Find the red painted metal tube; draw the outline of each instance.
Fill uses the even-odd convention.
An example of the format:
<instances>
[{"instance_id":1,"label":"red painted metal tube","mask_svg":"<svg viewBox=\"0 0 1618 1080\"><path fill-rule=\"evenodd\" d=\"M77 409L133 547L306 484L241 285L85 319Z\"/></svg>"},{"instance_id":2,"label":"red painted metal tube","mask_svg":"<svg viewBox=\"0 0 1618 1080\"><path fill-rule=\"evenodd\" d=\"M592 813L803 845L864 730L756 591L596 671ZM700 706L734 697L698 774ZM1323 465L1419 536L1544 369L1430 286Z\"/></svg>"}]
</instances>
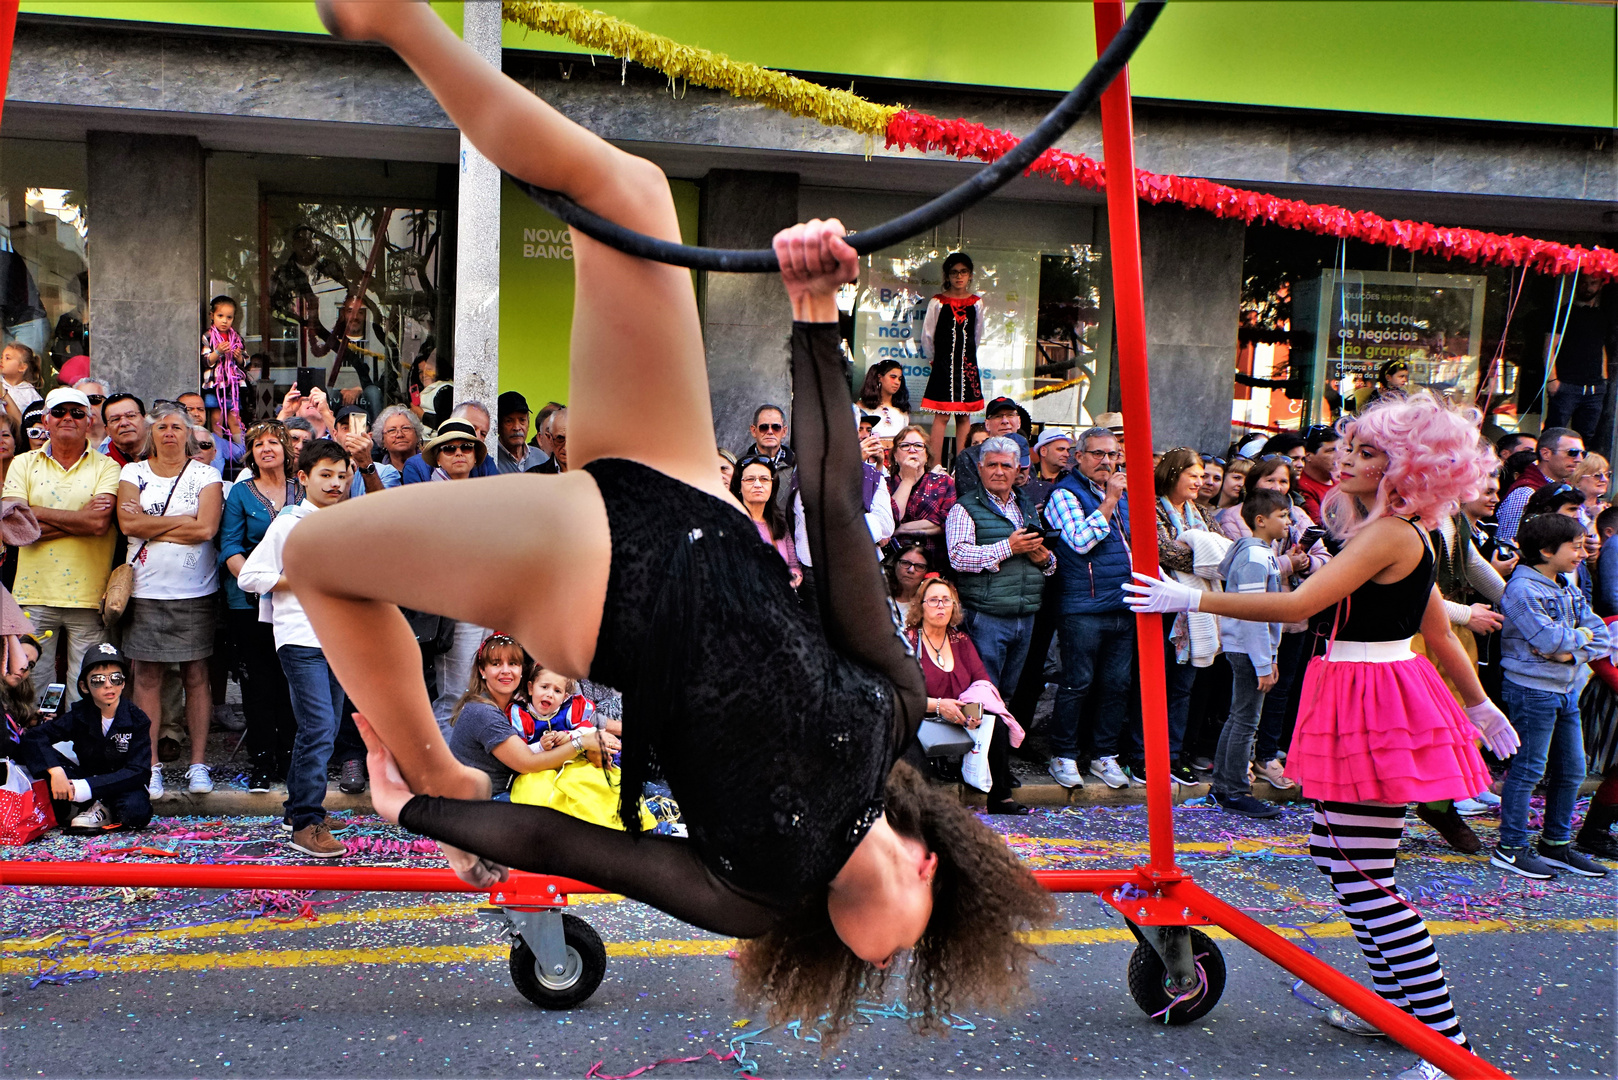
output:
<instances>
[{"instance_id":1,"label":"red painted metal tube","mask_svg":"<svg viewBox=\"0 0 1618 1080\"><path fill-rule=\"evenodd\" d=\"M1129 459L1130 544L1135 570L1156 576L1159 572L1156 532L1156 499L1151 464L1153 450L1137 195L1131 179L1135 176L1129 73L1127 65L1103 94L1101 105L1104 156L1109 177L1122 178L1106 186L1123 420ZM1153 614L1136 616L1145 757L1147 764L1147 798L1150 860L1156 870L1175 869L1161 616ZM1097 0L1093 7L1098 54L1109 44L1124 22L1123 0Z\"/></svg>"},{"instance_id":2,"label":"red painted metal tube","mask_svg":"<svg viewBox=\"0 0 1618 1080\"><path fill-rule=\"evenodd\" d=\"M1187 879L1163 886L1165 895L1213 921L1236 938L1397 1040L1402 1045L1458 1080L1477 1078L1505 1078L1508 1074L1453 1043L1365 987Z\"/></svg>"},{"instance_id":3,"label":"red painted metal tube","mask_svg":"<svg viewBox=\"0 0 1618 1080\"><path fill-rule=\"evenodd\" d=\"M0 0L0 110L2 110L9 78L16 20L18 15L20 0Z\"/></svg>"},{"instance_id":4,"label":"red painted metal tube","mask_svg":"<svg viewBox=\"0 0 1618 1080\"><path fill-rule=\"evenodd\" d=\"M465 884L451 870L379 867L208 865L150 863L68 862L11 862L0 862L0 885L97 886L220 889L271 889L489 893L489 889ZM555 895L601 893L601 888L565 878L514 872L500 891L537 899L550 894L548 886L555 885Z\"/></svg>"}]
</instances>

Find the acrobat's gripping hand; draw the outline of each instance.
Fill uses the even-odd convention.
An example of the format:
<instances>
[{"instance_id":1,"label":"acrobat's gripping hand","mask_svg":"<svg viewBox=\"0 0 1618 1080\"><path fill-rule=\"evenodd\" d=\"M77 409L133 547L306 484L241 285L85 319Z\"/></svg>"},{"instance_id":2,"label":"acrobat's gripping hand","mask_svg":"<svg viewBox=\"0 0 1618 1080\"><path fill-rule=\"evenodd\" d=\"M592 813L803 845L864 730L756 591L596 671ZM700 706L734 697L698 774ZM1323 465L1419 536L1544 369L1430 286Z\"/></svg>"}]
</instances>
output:
<instances>
[{"instance_id":1,"label":"acrobat's gripping hand","mask_svg":"<svg viewBox=\"0 0 1618 1080\"><path fill-rule=\"evenodd\" d=\"M1138 614L1157 613L1193 612L1199 610L1201 591L1170 580L1155 578L1137 571L1133 573L1134 582L1125 583L1122 587L1126 594L1125 601L1132 611Z\"/></svg>"},{"instance_id":2,"label":"acrobat's gripping hand","mask_svg":"<svg viewBox=\"0 0 1618 1080\"><path fill-rule=\"evenodd\" d=\"M1519 736L1503 712L1487 698L1476 705L1466 707L1464 711L1469 720L1479 731L1485 744L1496 757L1504 759L1513 755L1521 746Z\"/></svg>"}]
</instances>

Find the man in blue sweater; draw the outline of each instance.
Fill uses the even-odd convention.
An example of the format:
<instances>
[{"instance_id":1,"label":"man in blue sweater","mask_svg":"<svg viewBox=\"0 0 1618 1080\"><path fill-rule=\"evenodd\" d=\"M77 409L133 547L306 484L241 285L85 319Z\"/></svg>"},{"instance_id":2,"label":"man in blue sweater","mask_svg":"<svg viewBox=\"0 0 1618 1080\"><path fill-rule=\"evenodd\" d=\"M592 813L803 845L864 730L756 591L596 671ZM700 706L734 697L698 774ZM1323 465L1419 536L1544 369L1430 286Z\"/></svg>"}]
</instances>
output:
<instances>
[{"instance_id":1,"label":"man in blue sweater","mask_svg":"<svg viewBox=\"0 0 1618 1080\"><path fill-rule=\"evenodd\" d=\"M1523 742L1510 767L1502 797L1500 839L1490 863L1534 881L1552 879L1558 869L1588 877L1606 876L1606 867L1571 848L1573 807L1586 769L1577 692L1580 666L1609 653L1609 631L1570 579L1584 558L1584 532L1576 517L1541 513L1522 522L1517 535L1521 556L1502 597L1505 619L1501 640L1504 702L1509 716ZM1547 789L1542 837L1534 852L1528 848L1529 796L1543 776Z\"/></svg>"}]
</instances>

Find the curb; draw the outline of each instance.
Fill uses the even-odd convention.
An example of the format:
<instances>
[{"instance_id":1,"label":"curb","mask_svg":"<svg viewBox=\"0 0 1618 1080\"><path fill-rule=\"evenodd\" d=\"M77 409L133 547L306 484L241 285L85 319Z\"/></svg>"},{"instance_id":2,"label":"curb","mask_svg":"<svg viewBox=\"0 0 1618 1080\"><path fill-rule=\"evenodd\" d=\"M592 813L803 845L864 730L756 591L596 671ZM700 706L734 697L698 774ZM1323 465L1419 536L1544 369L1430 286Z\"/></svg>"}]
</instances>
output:
<instances>
[{"instance_id":1,"label":"curb","mask_svg":"<svg viewBox=\"0 0 1618 1080\"><path fill-rule=\"evenodd\" d=\"M205 794L193 794L183 791L166 791L163 796L152 801L154 814L158 816L202 817L283 817L285 796L281 791L253 792L237 789L227 789ZM328 812L343 811L370 814L375 812L368 793L354 795L342 792L336 783L329 783L323 805Z\"/></svg>"}]
</instances>

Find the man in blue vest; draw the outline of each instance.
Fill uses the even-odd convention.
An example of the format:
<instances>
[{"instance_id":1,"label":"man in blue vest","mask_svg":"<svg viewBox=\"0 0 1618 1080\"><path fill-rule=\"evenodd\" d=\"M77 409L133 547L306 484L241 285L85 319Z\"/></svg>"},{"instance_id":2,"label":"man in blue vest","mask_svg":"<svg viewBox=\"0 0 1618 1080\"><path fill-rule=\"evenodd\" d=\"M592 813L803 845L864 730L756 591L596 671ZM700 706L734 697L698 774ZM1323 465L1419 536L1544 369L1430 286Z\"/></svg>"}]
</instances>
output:
<instances>
[{"instance_id":1,"label":"man in blue vest","mask_svg":"<svg viewBox=\"0 0 1618 1080\"><path fill-rule=\"evenodd\" d=\"M960 496L945 521L946 543L965 614L965 626L989 676L1004 700L1011 698L1026 659L1035 619L1043 597L1045 578L1056 571L1057 559L1045 546L1035 508L1015 486L1019 468L1020 448L1008 437L998 435L980 444L978 458L980 484Z\"/></svg>"},{"instance_id":2,"label":"man in blue vest","mask_svg":"<svg viewBox=\"0 0 1618 1080\"><path fill-rule=\"evenodd\" d=\"M1045 519L1060 535L1055 541L1062 678L1049 734L1053 754L1049 772L1064 787L1080 786L1080 719L1088 700L1094 697L1093 762L1088 770L1111 788L1125 788L1131 781L1118 762L1119 744L1130 716L1131 669L1135 646L1135 618L1125 605L1122 587L1131 577L1126 485L1118 439L1110 430L1098 426L1081 433L1075 444L1075 469L1058 481L1046 504Z\"/></svg>"}]
</instances>

